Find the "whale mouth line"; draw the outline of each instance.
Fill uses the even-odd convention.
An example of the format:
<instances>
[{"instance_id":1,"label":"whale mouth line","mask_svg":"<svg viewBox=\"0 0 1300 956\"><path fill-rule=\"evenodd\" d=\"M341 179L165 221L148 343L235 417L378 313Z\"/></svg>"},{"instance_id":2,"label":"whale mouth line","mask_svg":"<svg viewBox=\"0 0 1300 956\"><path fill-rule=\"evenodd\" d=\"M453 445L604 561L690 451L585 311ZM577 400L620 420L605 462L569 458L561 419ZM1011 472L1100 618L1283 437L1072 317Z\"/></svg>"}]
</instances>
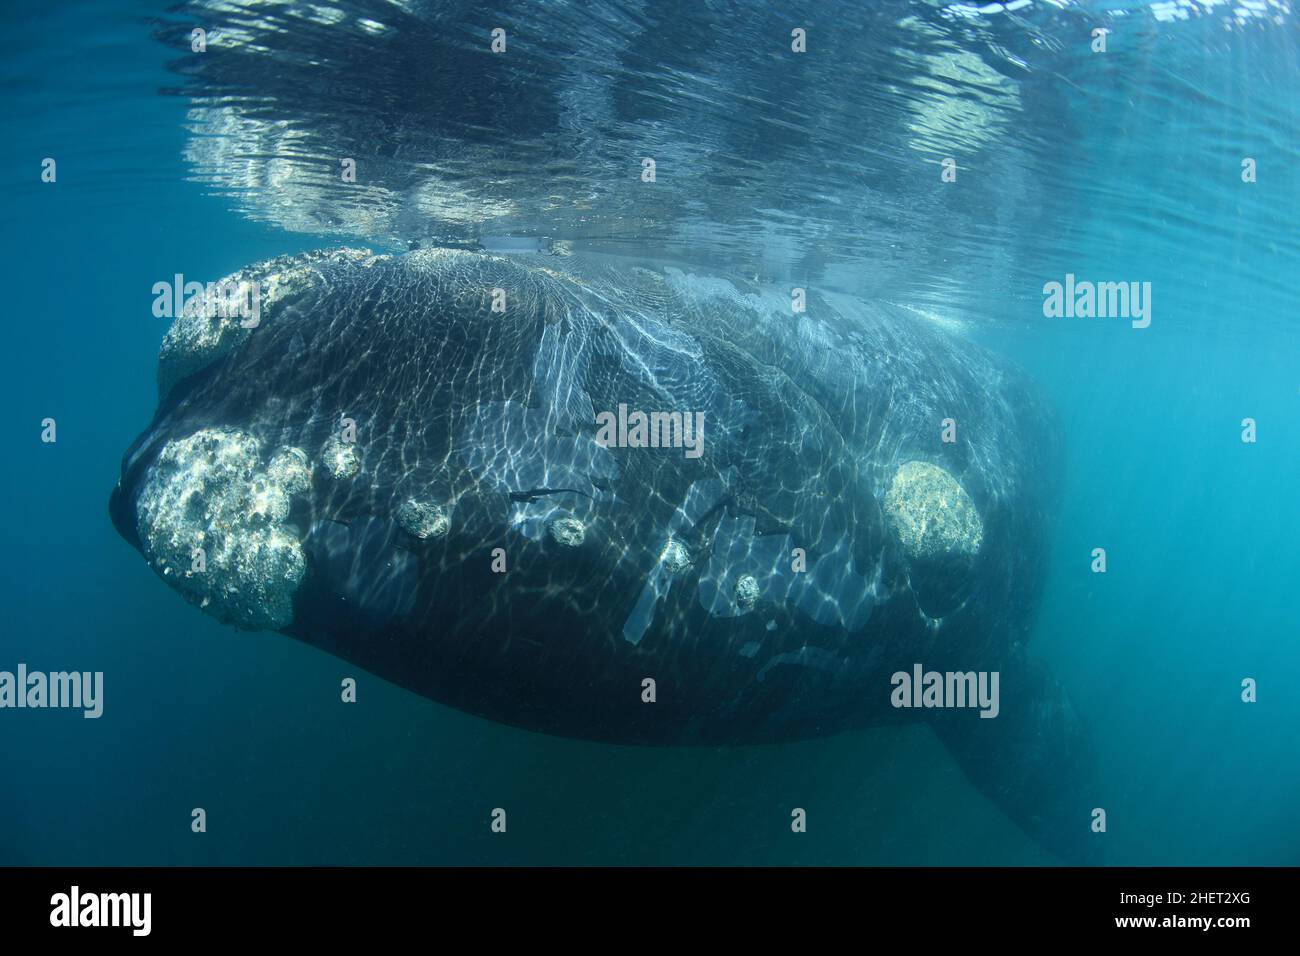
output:
<instances>
[{"instance_id":1,"label":"whale mouth line","mask_svg":"<svg viewBox=\"0 0 1300 956\"><path fill-rule=\"evenodd\" d=\"M509 500L515 502L530 503L547 496L568 493L580 495L594 501L593 496L578 489L566 488L535 488L524 491L514 491L509 493Z\"/></svg>"}]
</instances>

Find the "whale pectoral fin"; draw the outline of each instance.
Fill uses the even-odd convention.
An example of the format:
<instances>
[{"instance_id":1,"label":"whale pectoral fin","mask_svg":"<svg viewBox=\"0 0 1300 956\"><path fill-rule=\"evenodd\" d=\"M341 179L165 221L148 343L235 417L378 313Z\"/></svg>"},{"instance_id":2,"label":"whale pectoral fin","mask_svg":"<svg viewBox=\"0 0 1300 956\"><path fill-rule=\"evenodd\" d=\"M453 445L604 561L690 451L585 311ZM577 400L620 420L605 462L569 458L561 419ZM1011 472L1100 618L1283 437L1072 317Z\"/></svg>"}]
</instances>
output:
<instances>
[{"instance_id":1,"label":"whale pectoral fin","mask_svg":"<svg viewBox=\"0 0 1300 956\"><path fill-rule=\"evenodd\" d=\"M1043 666L1018 653L1000 668L999 710L996 717L982 719L969 710L935 711L934 729L970 781L1039 844L1071 865L1102 865L1107 834L1093 831L1093 809L1101 806L1090 739L1062 688Z\"/></svg>"}]
</instances>

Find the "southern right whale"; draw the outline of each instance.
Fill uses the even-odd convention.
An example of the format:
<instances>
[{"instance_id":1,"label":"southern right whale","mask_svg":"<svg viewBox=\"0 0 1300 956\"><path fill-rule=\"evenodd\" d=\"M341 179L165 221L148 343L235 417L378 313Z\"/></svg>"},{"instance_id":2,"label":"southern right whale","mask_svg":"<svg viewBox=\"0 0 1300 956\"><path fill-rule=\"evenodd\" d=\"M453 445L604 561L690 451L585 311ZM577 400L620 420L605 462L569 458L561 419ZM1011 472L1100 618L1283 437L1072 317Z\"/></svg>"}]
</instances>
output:
<instances>
[{"instance_id":1,"label":"southern right whale","mask_svg":"<svg viewBox=\"0 0 1300 956\"><path fill-rule=\"evenodd\" d=\"M1045 845L1075 860L1093 848L1090 748L1064 693L1024 649L1041 583L1056 458L1050 416L1025 378L975 344L900 307L808 289L804 313L793 310L790 292L667 266L650 267L581 256L504 256L435 248L393 256L346 248L267 261L228 278L260 296L256 327L204 308L187 308L166 334L159 357L160 402L154 420L126 454L109 510L117 527L167 583L208 613L239 628L279 630L430 698L497 721L554 734L636 744L740 744L802 739L892 720L927 717L972 781ZM956 675L924 702L953 704L952 693L996 672L1000 699L990 720L970 706L899 706L895 677L917 670ZM700 423L701 454L689 455L677 430L688 420Z\"/></svg>"}]
</instances>

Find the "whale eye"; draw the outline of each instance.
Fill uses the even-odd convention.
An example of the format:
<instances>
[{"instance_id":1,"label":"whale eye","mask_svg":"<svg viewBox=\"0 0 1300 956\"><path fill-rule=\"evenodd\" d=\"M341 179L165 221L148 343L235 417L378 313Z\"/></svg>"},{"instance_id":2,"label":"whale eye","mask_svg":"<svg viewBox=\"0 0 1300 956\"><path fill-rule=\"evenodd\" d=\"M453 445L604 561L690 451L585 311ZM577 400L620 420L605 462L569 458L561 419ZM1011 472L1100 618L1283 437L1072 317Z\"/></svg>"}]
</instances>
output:
<instances>
[{"instance_id":1,"label":"whale eye","mask_svg":"<svg viewBox=\"0 0 1300 956\"><path fill-rule=\"evenodd\" d=\"M958 609L969 596L974 580L971 571L984 540L984 523L972 499L952 475L940 467L926 462L912 461L899 467L883 500L884 514L910 565L909 580L919 607L930 618L941 618Z\"/></svg>"},{"instance_id":2,"label":"whale eye","mask_svg":"<svg viewBox=\"0 0 1300 956\"><path fill-rule=\"evenodd\" d=\"M305 545L310 555L314 572L330 593L344 601L366 624L379 627L408 613L414 604L418 583L418 558L397 545L398 528L393 522L374 517L362 517L348 524L325 519L315 524Z\"/></svg>"}]
</instances>

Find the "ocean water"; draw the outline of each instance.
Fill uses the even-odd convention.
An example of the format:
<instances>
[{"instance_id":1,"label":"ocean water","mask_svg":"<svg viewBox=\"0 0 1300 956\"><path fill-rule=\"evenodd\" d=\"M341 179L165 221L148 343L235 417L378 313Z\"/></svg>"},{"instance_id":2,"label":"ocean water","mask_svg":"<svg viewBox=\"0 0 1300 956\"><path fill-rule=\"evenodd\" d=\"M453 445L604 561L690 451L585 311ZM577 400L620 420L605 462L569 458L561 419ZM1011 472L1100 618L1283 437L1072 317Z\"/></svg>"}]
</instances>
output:
<instances>
[{"instance_id":1,"label":"ocean water","mask_svg":"<svg viewBox=\"0 0 1300 956\"><path fill-rule=\"evenodd\" d=\"M1016 361L1048 396L1064 458L1031 651L1049 664L1093 730L1108 861L1121 864L1300 864L1300 623L1295 604L1300 571L1300 242L1300 26L1289 2L794 3L410 3L14 3L2 34L5 333L1 667L104 672L104 716L90 721L74 711L0 709L0 864L1057 864L972 785L924 723L878 727L800 743L737 747L626 747L547 737L471 717L363 675L357 704L339 706L338 683L356 668L283 636L223 627L168 589L113 529L106 508L123 452L156 407L155 359L167 322L152 315L153 285L180 273L206 282L270 256L347 244L397 252L411 243L589 249L753 278L783 290L804 284L903 305ZM1151 282L1150 322L1044 316L1044 283L1079 280ZM509 837L490 833L491 808L510 808ZM808 832L791 833L790 807L807 808ZM654 189L641 189L642 158L656 158ZM191 808L207 810L208 833L191 832ZM340 159L356 159L357 183L341 183ZM206 29L207 51L191 50L193 27ZM57 442L41 441L43 419L57 421ZM506 29L506 51L490 52L495 27ZM807 52L791 51L794 28L806 30ZM1091 571L1096 547L1106 548L1107 572Z\"/></svg>"}]
</instances>

